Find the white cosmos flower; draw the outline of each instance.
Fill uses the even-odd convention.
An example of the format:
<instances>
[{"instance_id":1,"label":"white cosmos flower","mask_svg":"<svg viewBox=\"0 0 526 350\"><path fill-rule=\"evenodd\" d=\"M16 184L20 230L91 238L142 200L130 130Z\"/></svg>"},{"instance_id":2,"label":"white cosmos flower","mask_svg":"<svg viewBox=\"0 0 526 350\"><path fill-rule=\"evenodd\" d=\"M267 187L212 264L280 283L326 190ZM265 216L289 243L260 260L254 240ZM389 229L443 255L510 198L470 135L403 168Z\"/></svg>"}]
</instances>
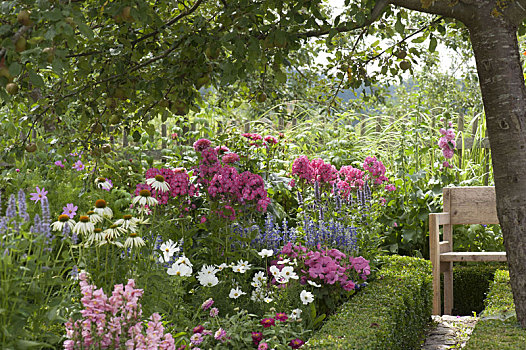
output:
<instances>
[{"instance_id":1,"label":"white cosmos flower","mask_svg":"<svg viewBox=\"0 0 526 350\"><path fill-rule=\"evenodd\" d=\"M89 220L91 219L87 216L80 216L79 221L74 226L72 231L78 235L80 234L88 236L93 233L95 229L94 224Z\"/></svg>"},{"instance_id":2,"label":"white cosmos flower","mask_svg":"<svg viewBox=\"0 0 526 350\"><path fill-rule=\"evenodd\" d=\"M252 279L252 286L257 287L262 285L267 281L267 277L263 271L259 271L261 272L256 273Z\"/></svg>"},{"instance_id":3,"label":"white cosmos flower","mask_svg":"<svg viewBox=\"0 0 526 350\"><path fill-rule=\"evenodd\" d=\"M267 304L272 302L274 300L268 296L266 296L263 300L266 304L267 302Z\"/></svg>"},{"instance_id":4,"label":"white cosmos flower","mask_svg":"<svg viewBox=\"0 0 526 350\"><path fill-rule=\"evenodd\" d=\"M272 257L274 254L273 250L269 249L263 249L257 254L261 256L261 258L270 257Z\"/></svg>"},{"instance_id":5,"label":"white cosmos flower","mask_svg":"<svg viewBox=\"0 0 526 350\"><path fill-rule=\"evenodd\" d=\"M170 275L186 277L190 277L192 273L192 267L185 264L181 264L175 263L169 268L168 267L167 273Z\"/></svg>"},{"instance_id":6,"label":"white cosmos flower","mask_svg":"<svg viewBox=\"0 0 526 350\"><path fill-rule=\"evenodd\" d=\"M214 277L216 273L220 271L214 267L216 266L210 265L203 265L200 272L199 273L204 275L205 274L210 275L214 275Z\"/></svg>"},{"instance_id":7,"label":"white cosmos flower","mask_svg":"<svg viewBox=\"0 0 526 350\"><path fill-rule=\"evenodd\" d=\"M148 190L144 189L140 191L138 196L134 197L132 201L133 204L137 204L137 203L142 206L153 206L157 204L158 202L156 198L151 197L151 192Z\"/></svg>"},{"instance_id":8,"label":"white cosmos flower","mask_svg":"<svg viewBox=\"0 0 526 350\"><path fill-rule=\"evenodd\" d=\"M279 276L280 272L279 268L277 266L273 265L270 268L270 272L273 276L273 277L277 278L275 277Z\"/></svg>"},{"instance_id":9,"label":"white cosmos flower","mask_svg":"<svg viewBox=\"0 0 526 350\"><path fill-rule=\"evenodd\" d=\"M164 262L168 262L172 256L176 253L180 251L180 249L177 245L177 243L174 243L170 238L169 240L161 244L160 249L163 255L160 259L164 259Z\"/></svg>"},{"instance_id":10,"label":"white cosmos flower","mask_svg":"<svg viewBox=\"0 0 526 350\"><path fill-rule=\"evenodd\" d=\"M113 211L107 206L107 202L106 201L102 199L98 199L95 203L95 207L93 211L100 216L110 219L113 217Z\"/></svg>"},{"instance_id":11,"label":"white cosmos flower","mask_svg":"<svg viewBox=\"0 0 526 350\"><path fill-rule=\"evenodd\" d=\"M309 280L307 280L308 284L317 288L321 287L321 284L318 284L313 281Z\"/></svg>"},{"instance_id":12,"label":"white cosmos flower","mask_svg":"<svg viewBox=\"0 0 526 350\"><path fill-rule=\"evenodd\" d=\"M280 276L286 280L287 282L291 279L297 279L299 278L297 274L294 271L292 266L284 266L280 273Z\"/></svg>"},{"instance_id":13,"label":"white cosmos flower","mask_svg":"<svg viewBox=\"0 0 526 350\"><path fill-rule=\"evenodd\" d=\"M292 309L291 315L289 317L294 320L296 320L300 318L301 316L302 310L298 308L293 310Z\"/></svg>"},{"instance_id":14,"label":"white cosmos flower","mask_svg":"<svg viewBox=\"0 0 526 350\"><path fill-rule=\"evenodd\" d=\"M225 263L220 264L222 265L216 265L216 268L219 270L217 271L221 271L227 267L229 266Z\"/></svg>"},{"instance_id":15,"label":"white cosmos flower","mask_svg":"<svg viewBox=\"0 0 526 350\"><path fill-rule=\"evenodd\" d=\"M249 270L250 270L251 265L248 262L248 261L239 260L236 265L232 266L232 270L235 272L241 273L242 274Z\"/></svg>"},{"instance_id":16,"label":"white cosmos flower","mask_svg":"<svg viewBox=\"0 0 526 350\"><path fill-rule=\"evenodd\" d=\"M156 175L155 177L146 179L146 183L152 187L154 189L160 192L165 192L169 191L170 187L170 186L165 180L164 176L160 175Z\"/></svg>"},{"instance_id":17,"label":"white cosmos flower","mask_svg":"<svg viewBox=\"0 0 526 350\"><path fill-rule=\"evenodd\" d=\"M314 300L314 296L312 293L305 290L301 290L303 291L300 294L300 299L304 305L310 304Z\"/></svg>"},{"instance_id":18,"label":"white cosmos flower","mask_svg":"<svg viewBox=\"0 0 526 350\"><path fill-rule=\"evenodd\" d=\"M229 297L229 298L236 299L242 295L247 294L240 289L241 288L233 288L230 290Z\"/></svg>"},{"instance_id":19,"label":"white cosmos flower","mask_svg":"<svg viewBox=\"0 0 526 350\"><path fill-rule=\"evenodd\" d=\"M140 247L145 245L145 243L143 239L137 235L138 234L134 232L130 232L130 233L124 244L124 247L127 248L129 247L133 249L135 247L140 248Z\"/></svg>"},{"instance_id":20,"label":"white cosmos flower","mask_svg":"<svg viewBox=\"0 0 526 350\"><path fill-rule=\"evenodd\" d=\"M278 264L288 264L290 261L290 259L283 259L285 260L281 260L276 263Z\"/></svg>"},{"instance_id":21,"label":"white cosmos flower","mask_svg":"<svg viewBox=\"0 0 526 350\"><path fill-rule=\"evenodd\" d=\"M52 223L51 227L53 231L63 231L64 227L64 226L68 225L70 229L73 229L75 225L76 224L74 220L70 218L67 214L63 214L59 216L57 221Z\"/></svg>"},{"instance_id":22,"label":"white cosmos flower","mask_svg":"<svg viewBox=\"0 0 526 350\"><path fill-rule=\"evenodd\" d=\"M175 263L176 264L181 264L186 265L190 267L193 267L193 265L190 261L186 256L183 255L177 259Z\"/></svg>"},{"instance_id":23,"label":"white cosmos flower","mask_svg":"<svg viewBox=\"0 0 526 350\"><path fill-rule=\"evenodd\" d=\"M197 278L199 282L202 286L212 287L218 284L219 282L218 278L213 274L209 274L203 273L201 272L203 271L199 272Z\"/></svg>"}]
</instances>

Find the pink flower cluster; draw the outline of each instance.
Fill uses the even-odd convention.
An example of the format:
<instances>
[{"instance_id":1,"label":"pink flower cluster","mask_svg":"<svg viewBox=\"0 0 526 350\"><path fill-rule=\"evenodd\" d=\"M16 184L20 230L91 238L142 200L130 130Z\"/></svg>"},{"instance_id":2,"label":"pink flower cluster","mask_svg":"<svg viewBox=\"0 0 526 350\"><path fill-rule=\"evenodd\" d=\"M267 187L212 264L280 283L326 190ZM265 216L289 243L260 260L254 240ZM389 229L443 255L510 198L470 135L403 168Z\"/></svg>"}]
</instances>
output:
<instances>
[{"instance_id":1,"label":"pink flower cluster","mask_svg":"<svg viewBox=\"0 0 526 350\"><path fill-rule=\"evenodd\" d=\"M446 159L450 159L452 158L454 154L454 150L456 146L455 137L455 131L451 128L447 129L441 128L439 131L443 136L439 139L438 144L441 149L443 154Z\"/></svg>"},{"instance_id":2,"label":"pink flower cluster","mask_svg":"<svg viewBox=\"0 0 526 350\"><path fill-rule=\"evenodd\" d=\"M270 317L264 318L260 320L260 324L265 328L269 328L275 326L276 326L276 321L283 322L287 321L288 317L286 313L278 312L275 317ZM264 340L264 336L263 332L251 332L251 335L253 343L257 348L259 350L268 350L269 348L268 343L263 341ZM293 349L297 349L306 343L302 339L296 338L287 344Z\"/></svg>"},{"instance_id":3,"label":"pink flower cluster","mask_svg":"<svg viewBox=\"0 0 526 350\"><path fill-rule=\"evenodd\" d=\"M262 139L264 138L260 135L255 133L243 133L242 136L253 141L257 141Z\"/></svg>"},{"instance_id":4,"label":"pink flower cluster","mask_svg":"<svg viewBox=\"0 0 526 350\"><path fill-rule=\"evenodd\" d=\"M348 256L337 249L327 249L323 250L319 244L316 250L309 250L299 244L294 246L290 241L282 249L279 253L291 259L296 259L304 264L300 268L300 284L307 284L309 281L326 285L333 285L338 282L343 289L347 291L355 289L356 282L352 280L353 275L358 274L359 278L365 281L370 273L369 261L361 257L356 257ZM283 264L277 264L278 266Z\"/></svg>"},{"instance_id":5,"label":"pink flower cluster","mask_svg":"<svg viewBox=\"0 0 526 350\"><path fill-rule=\"evenodd\" d=\"M195 151L197 152L201 152L211 146L211 141L207 139L198 139L193 145Z\"/></svg>"},{"instance_id":6,"label":"pink flower cluster","mask_svg":"<svg viewBox=\"0 0 526 350\"><path fill-rule=\"evenodd\" d=\"M368 156L365 160L363 164L363 168L370 173L375 183L373 184L380 185L390 180L385 176L386 169L382 162L376 159L376 157L372 157Z\"/></svg>"},{"instance_id":7,"label":"pink flower cluster","mask_svg":"<svg viewBox=\"0 0 526 350\"><path fill-rule=\"evenodd\" d=\"M135 195L137 196L141 190L145 189L149 190L152 194L159 202L159 204L167 204L170 197L175 198L188 195L190 197L197 195L197 189L190 181L190 177L184 168L169 169L165 168L158 169L156 168L150 168L146 173L146 179L153 178L157 175L162 175L167 183L169 184L170 188L168 192L163 192L157 193L157 191L153 189L149 185L140 183L136 185Z\"/></svg>"},{"instance_id":8,"label":"pink flower cluster","mask_svg":"<svg viewBox=\"0 0 526 350\"><path fill-rule=\"evenodd\" d=\"M349 166L342 166L338 172L335 167L329 163L325 163L322 159L314 159L310 162L307 156L300 156L294 160L292 167L292 174L295 178L291 181L291 186L295 186L297 180L303 183L313 183L316 181L322 186L327 184L331 185L335 184L343 197L348 198L354 189L362 189L366 182L370 180L376 185L383 185L390 180L385 176L386 169L382 162L373 157L367 157L362 165L365 171ZM391 191L397 190L395 185L387 185L386 190Z\"/></svg>"},{"instance_id":9,"label":"pink flower cluster","mask_svg":"<svg viewBox=\"0 0 526 350\"><path fill-rule=\"evenodd\" d=\"M211 198L219 200L226 203L224 209L217 213L222 217L228 218L231 220L235 220L235 210L232 206L239 205L248 205L252 204L256 205L256 209L261 212L265 212L270 203L270 199L265 188L264 180L259 175L246 171L240 174L236 168L229 165L229 163L239 160L239 156L234 153L229 153L223 156L224 166L219 162L217 152L214 148L207 148L201 152L201 160L198 168L199 174L198 182L202 187L206 189Z\"/></svg>"},{"instance_id":10,"label":"pink flower cluster","mask_svg":"<svg viewBox=\"0 0 526 350\"><path fill-rule=\"evenodd\" d=\"M82 318L76 321L70 320L65 324L67 339L64 343L64 350L99 348L97 349L120 349L124 347L128 349L158 349L175 350L174 339L170 333L165 334L160 315L156 313L152 314L145 330L143 323L141 306L139 302L144 290L135 288L134 281L130 279L125 287L121 284L115 286L111 297L107 297L102 289L88 283L86 274L82 272L79 276L82 296L81 301L84 308L81 312Z\"/></svg>"}]
</instances>

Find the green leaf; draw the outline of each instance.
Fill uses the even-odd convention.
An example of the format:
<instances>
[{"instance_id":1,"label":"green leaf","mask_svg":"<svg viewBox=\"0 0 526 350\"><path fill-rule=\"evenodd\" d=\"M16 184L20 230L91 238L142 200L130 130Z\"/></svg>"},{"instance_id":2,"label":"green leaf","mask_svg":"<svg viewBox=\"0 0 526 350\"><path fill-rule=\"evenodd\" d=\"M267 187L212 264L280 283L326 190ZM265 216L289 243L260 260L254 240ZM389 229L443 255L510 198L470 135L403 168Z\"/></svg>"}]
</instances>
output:
<instances>
[{"instance_id":1,"label":"green leaf","mask_svg":"<svg viewBox=\"0 0 526 350\"><path fill-rule=\"evenodd\" d=\"M404 32L405 27L402 23L399 17L397 21L395 24L395 28L396 32L400 33L401 34L405 33Z\"/></svg>"},{"instance_id":2,"label":"green leaf","mask_svg":"<svg viewBox=\"0 0 526 350\"><path fill-rule=\"evenodd\" d=\"M18 62L14 62L10 64L9 69L9 73L13 76L17 76L21 73L22 69L22 67Z\"/></svg>"},{"instance_id":3,"label":"green leaf","mask_svg":"<svg viewBox=\"0 0 526 350\"><path fill-rule=\"evenodd\" d=\"M79 23L78 26L79 31L88 39L91 40L94 38L94 34L90 27L84 23Z\"/></svg>"},{"instance_id":4,"label":"green leaf","mask_svg":"<svg viewBox=\"0 0 526 350\"><path fill-rule=\"evenodd\" d=\"M429 45L429 51L431 52L435 52L437 45L437 41L435 37L431 37Z\"/></svg>"},{"instance_id":5,"label":"green leaf","mask_svg":"<svg viewBox=\"0 0 526 350\"><path fill-rule=\"evenodd\" d=\"M27 73L29 73L29 78L32 84L38 87L44 87L45 85L44 81L40 75L35 72L31 70Z\"/></svg>"}]
</instances>

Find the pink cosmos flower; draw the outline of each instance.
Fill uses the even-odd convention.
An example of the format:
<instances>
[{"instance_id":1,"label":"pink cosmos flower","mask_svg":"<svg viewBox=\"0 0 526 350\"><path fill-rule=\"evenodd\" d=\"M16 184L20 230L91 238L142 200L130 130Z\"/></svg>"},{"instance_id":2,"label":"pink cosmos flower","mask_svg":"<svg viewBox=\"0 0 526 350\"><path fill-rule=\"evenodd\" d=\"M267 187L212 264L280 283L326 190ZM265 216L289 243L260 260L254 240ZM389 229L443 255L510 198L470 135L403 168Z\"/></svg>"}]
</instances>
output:
<instances>
[{"instance_id":1,"label":"pink cosmos flower","mask_svg":"<svg viewBox=\"0 0 526 350\"><path fill-rule=\"evenodd\" d=\"M83 163L79 160L76 162L75 162L72 168L76 170L77 171L81 171L85 169L85 167Z\"/></svg>"},{"instance_id":2,"label":"pink cosmos flower","mask_svg":"<svg viewBox=\"0 0 526 350\"><path fill-rule=\"evenodd\" d=\"M60 167L63 168L64 168L64 165L61 160L56 161L54 163L55 165Z\"/></svg>"},{"instance_id":3,"label":"pink cosmos flower","mask_svg":"<svg viewBox=\"0 0 526 350\"><path fill-rule=\"evenodd\" d=\"M71 218L75 218L74 217L76 214L77 209L78 211L78 206L76 206L72 203L68 203L63 209L62 215L67 215Z\"/></svg>"},{"instance_id":4,"label":"pink cosmos flower","mask_svg":"<svg viewBox=\"0 0 526 350\"><path fill-rule=\"evenodd\" d=\"M35 203L39 201L42 201L45 197L47 200L47 196L48 191L45 191L45 188L40 189L37 185L36 189L36 193L30 193L30 200L35 201Z\"/></svg>"},{"instance_id":5,"label":"pink cosmos flower","mask_svg":"<svg viewBox=\"0 0 526 350\"><path fill-rule=\"evenodd\" d=\"M202 216L200 220L200 223L203 224L207 221L207 218L204 216Z\"/></svg>"},{"instance_id":6,"label":"pink cosmos flower","mask_svg":"<svg viewBox=\"0 0 526 350\"><path fill-rule=\"evenodd\" d=\"M257 349L260 350L268 350L268 343L264 342L259 344Z\"/></svg>"}]
</instances>

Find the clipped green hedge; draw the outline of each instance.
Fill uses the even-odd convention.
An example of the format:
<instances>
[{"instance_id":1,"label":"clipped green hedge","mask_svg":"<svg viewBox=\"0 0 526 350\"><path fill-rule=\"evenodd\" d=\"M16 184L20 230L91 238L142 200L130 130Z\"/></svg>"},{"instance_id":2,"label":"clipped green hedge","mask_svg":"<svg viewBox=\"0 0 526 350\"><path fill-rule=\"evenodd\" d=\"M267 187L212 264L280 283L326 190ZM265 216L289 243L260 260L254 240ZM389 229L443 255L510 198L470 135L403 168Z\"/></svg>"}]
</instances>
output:
<instances>
[{"instance_id":1,"label":"clipped green hedge","mask_svg":"<svg viewBox=\"0 0 526 350\"><path fill-rule=\"evenodd\" d=\"M453 277L454 281L453 286L454 304L453 315L467 315L471 316L473 312L480 313L484 308L484 301L496 270L505 268L505 265L492 263L488 264L477 263L476 265L465 266L459 265L455 265L453 269Z\"/></svg>"},{"instance_id":2,"label":"clipped green hedge","mask_svg":"<svg viewBox=\"0 0 526 350\"><path fill-rule=\"evenodd\" d=\"M483 350L492 349L507 350L524 349L526 342L526 330L520 328L516 318L511 289L509 283L509 272L502 270L496 270L495 277L485 302L486 307L471 336L465 348L467 350Z\"/></svg>"},{"instance_id":3,"label":"clipped green hedge","mask_svg":"<svg viewBox=\"0 0 526 350\"><path fill-rule=\"evenodd\" d=\"M393 256L381 258L381 267L376 280L372 282L362 291L348 302L344 304L338 314L331 316L321 329L313 335L304 348L309 349L388 349L392 350L401 349L419 349L422 337L431 315L432 301L432 288L431 265L429 261L410 257Z\"/></svg>"}]
</instances>

